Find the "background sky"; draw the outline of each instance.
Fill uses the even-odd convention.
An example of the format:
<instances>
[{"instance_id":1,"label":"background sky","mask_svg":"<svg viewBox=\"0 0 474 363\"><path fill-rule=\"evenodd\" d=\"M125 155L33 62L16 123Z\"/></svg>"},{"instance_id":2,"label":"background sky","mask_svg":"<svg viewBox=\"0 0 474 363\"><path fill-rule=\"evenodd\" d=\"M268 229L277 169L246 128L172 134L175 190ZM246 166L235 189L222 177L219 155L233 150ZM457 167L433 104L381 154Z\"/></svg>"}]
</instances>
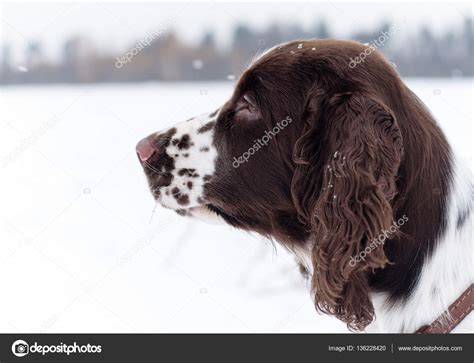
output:
<instances>
[{"instance_id":1,"label":"background sky","mask_svg":"<svg viewBox=\"0 0 474 363\"><path fill-rule=\"evenodd\" d=\"M170 18L176 19L171 26L181 38L189 42L199 41L207 30L215 30L218 44L223 47L229 46L233 28L240 22L255 28L264 28L272 23L289 24L297 24L308 28L324 18L335 35L341 37L353 30L369 30L385 21L403 24L402 34L427 24L434 33L461 24L464 18L472 14L472 6L470 2L432 2L428 3L398 2L394 3L384 2L375 3L345 2L338 1L277 3L263 2L230 3L226 2L192 2L157 3L77 2L33 3L11 2L1 2L1 19L2 45L7 44L12 47L13 57L20 58L28 41L39 40L43 45L46 55L55 59L59 56L62 42L73 35L85 35L100 49L107 51L115 51L124 49L142 38L149 32L159 29Z\"/></svg>"}]
</instances>

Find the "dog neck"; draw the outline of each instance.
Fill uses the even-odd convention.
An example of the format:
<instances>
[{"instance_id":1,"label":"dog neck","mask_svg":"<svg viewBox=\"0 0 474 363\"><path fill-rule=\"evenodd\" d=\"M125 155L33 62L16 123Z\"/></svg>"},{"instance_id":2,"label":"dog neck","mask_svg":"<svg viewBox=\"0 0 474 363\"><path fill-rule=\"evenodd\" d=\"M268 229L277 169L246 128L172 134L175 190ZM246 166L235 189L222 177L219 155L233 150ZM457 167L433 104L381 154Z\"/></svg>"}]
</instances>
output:
<instances>
[{"instance_id":1,"label":"dog neck","mask_svg":"<svg viewBox=\"0 0 474 363\"><path fill-rule=\"evenodd\" d=\"M457 159L453 162L453 170L446 207L445 220L445 227L436 241L430 254L425 257L418 276L408 295L394 301L391 297L389 292L373 292L372 297L376 315L376 320L368 327L368 331L412 333L424 325L429 325L441 315L445 313L448 308L465 290L474 280L474 268L472 263L473 243L473 208L472 197L473 189L471 171ZM473 328L474 317L472 313L454 330L470 332Z\"/></svg>"}]
</instances>

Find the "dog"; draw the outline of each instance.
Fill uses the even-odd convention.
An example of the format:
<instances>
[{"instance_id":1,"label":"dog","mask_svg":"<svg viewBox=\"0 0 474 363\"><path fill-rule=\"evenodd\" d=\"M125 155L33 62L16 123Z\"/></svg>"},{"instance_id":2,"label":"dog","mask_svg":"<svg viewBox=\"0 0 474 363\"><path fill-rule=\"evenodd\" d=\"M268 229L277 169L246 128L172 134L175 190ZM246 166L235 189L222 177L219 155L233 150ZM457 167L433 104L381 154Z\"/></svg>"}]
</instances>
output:
<instances>
[{"instance_id":1,"label":"dog","mask_svg":"<svg viewBox=\"0 0 474 363\"><path fill-rule=\"evenodd\" d=\"M223 106L213 112L190 119L167 130L152 134L139 142L136 149L155 201L183 216L216 219L243 230L253 231L276 241L294 253L303 271L310 279L311 293L317 310L334 316L346 323L350 330L412 333L436 321L443 332L452 331L454 320L460 320L449 307L462 296L463 306L470 301L474 274L472 259L473 233L473 183L469 168L463 166L426 107L406 86L392 65L376 50L355 66L350 62L363 53L366 47L358 42L331 40L305 40L289 42L272 48L253 61L237 82L233 95ZM466 310L461 322L454 331L473 331L473 315Z\"/></svg>"}]
</instances>

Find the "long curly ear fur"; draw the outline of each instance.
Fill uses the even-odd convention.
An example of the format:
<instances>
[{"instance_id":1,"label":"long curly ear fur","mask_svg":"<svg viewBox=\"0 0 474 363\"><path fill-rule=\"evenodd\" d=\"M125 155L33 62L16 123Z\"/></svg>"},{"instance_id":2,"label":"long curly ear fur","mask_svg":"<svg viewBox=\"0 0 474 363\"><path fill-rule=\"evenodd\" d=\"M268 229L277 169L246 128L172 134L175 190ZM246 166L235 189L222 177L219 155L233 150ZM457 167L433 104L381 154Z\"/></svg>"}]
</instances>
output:
<instances>
[{"instance_id":1,"label":"long curly ear fur","mask_svg":"<svg viewBox=\"0 0 474 363\"><path fill-rule=\"evenodd\" d=\"M384 267L388 261L382 245L373 249L358 263L351 262L359 253L391 226L394 220L392 201L397 191L395 182L403 151L401 135L394 116L388 108L370 97L356 93L343 93L324 100L324 94L317 94L308 102L305 128L304 133L295 145L294 155L297 165L292 185L292 193L301 220L311 228L313 241L312 257L313 271L312 285L316 308L323 312L334 315L347 324L350 329L363 330L374 318L374 309L369 297L368 274L375 269Z\"/></svg>"}]
</instances>

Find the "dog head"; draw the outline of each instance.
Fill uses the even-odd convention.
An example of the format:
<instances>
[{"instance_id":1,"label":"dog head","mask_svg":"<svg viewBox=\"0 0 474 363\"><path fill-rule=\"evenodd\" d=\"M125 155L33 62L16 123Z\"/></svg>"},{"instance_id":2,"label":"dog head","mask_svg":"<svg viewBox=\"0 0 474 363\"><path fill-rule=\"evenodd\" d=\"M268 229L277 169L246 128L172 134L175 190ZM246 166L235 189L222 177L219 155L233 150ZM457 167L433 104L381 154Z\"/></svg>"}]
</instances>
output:
<instances>
[{"instance_id":1,"label":"dog head","mask_svg":"<svg viewBox=\"0 0 474 363\"><path fill-rule=\"evenodd\" d=\"M172 128L151 135L139 142L137 151L154 197L160 204L186 216L213 215L236 227L257 232L275 239L290 249L308 251L309 262L306 268L311 271L315 303L319 310L335 315L355 329L363 329L373 318L373 307L370 301L367 274L369 270L382 267L388 262L383 248L374 249L364 260L354 265L349 262L385 229L390 227L394 219L393 200L397 192L395 181L403 153L402 138L395 115L384 100L390 98L388 92L403 92L398 75L380 55L375 53L355 68L350 66L351 60L366 49L358 43L327 40L312 40L288 43L275 47L261 56L241 76L230 99L216 111L191 119Z\"/></svg>"}]
</instances>

